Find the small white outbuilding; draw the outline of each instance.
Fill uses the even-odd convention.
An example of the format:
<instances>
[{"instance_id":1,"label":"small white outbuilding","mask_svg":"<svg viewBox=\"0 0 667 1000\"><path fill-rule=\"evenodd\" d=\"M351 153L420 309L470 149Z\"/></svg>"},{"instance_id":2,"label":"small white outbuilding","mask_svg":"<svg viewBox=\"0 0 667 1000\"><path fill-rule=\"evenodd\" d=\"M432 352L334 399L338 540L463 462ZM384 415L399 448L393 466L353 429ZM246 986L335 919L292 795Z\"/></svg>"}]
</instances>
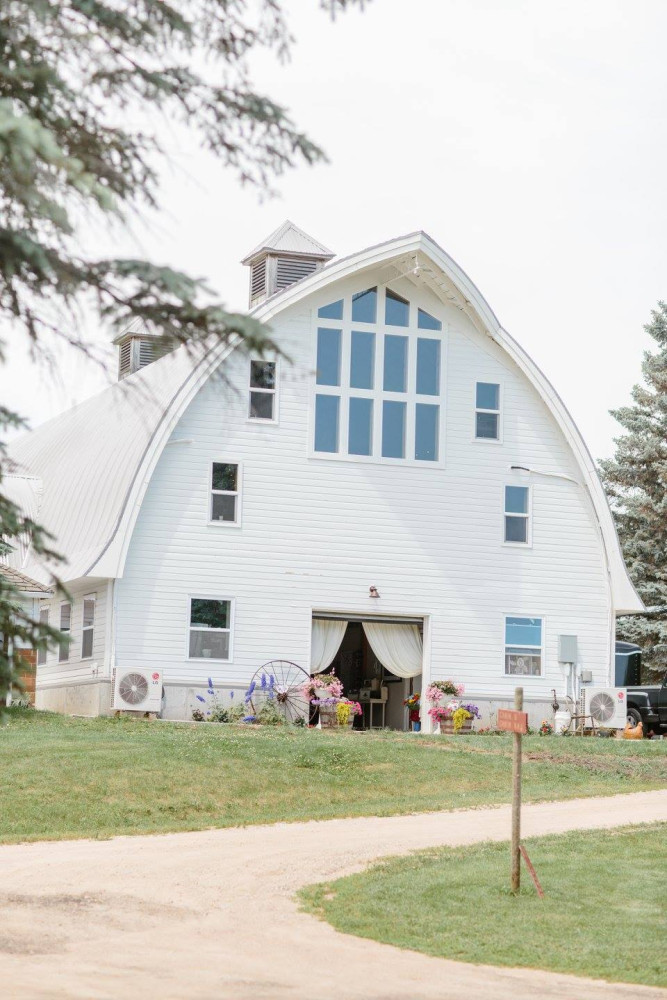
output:
<instances>
[{"instance_id":1,"label":"small white outbuilding","mask_svg":"<svg viewBox=\"0 0 667 1000\"><path fill-rule=\"evenodd\" d=\"M72 598L42 601L42 614L72 640L39 659L36 704L62 712L108 713L115 670L162 671L164 717L188 719L210 677L220 690L242 692L261 664L281 658L313 671L335 664L349 691L386 687L385 722L405 728L404 697L433 680L453 678L485 712L510 703L517 683L523 684L528 711L537 722L547 714L553 695L575 694L582 669L599 685L612 683L615 616L643 608L626 572L606 498L583 440L554 388L498 321L487 302L461 268L424 232L411 233L340 259L288 221L249 255L251 315L269 324L282 357L249 357L230 343L196 358L182 347L163 355L161 341L138 325L119 337L119 382L17 441L11 451L15 492L28 500L68 561L64 574ZM46 583L49 575L30 551L15 554L17 568ZM569 647L574 664L562 663L561 636Z\"/></svg>"}]
</instances>

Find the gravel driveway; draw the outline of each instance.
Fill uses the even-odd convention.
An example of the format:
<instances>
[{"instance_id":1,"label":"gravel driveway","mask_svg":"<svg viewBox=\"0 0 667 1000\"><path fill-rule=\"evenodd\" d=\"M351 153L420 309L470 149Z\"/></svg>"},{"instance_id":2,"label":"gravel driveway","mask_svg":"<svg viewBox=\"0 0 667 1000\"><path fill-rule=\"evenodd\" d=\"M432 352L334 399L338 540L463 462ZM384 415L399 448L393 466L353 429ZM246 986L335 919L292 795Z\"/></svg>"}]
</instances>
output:
<instances>
[{"instance_id":1,"label":"gravel driveway","mask_svg":"<svg viewBox=\"0 0 667 1000\"><path fill-rule=\"evenodd\" d=\"M509 807L495 808L383 818L361 818L155 836L121 837L106 841L45 842L0 847L2 918L0 925L0 977L2 997L115 999L126 998L228 998L237 1000L445 1000L477 996L489 1000L667 998L667 991L629 985L613 985L540 971L475 966L438 959L343 935L298 910L292 895L302 885L350 873L375 858L441 844L458 845L508 837ZM524 807L524 836L667 819L667 790L597 799L528 805Z\"/></svg>"}]
</instances>

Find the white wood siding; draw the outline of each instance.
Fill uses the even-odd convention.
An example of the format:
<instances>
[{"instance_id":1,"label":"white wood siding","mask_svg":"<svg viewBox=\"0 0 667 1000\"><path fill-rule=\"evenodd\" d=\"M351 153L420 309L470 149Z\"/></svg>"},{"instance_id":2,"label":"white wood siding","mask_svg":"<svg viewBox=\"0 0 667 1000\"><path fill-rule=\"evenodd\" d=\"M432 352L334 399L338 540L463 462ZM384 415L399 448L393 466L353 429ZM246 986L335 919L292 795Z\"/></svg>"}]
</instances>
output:
<instances>
[{"instance_id":1,"label":"white wood siding","mask_svg":"<svg viewBox=\"0 0 667 1000\"><path fill-rule=\"evenodd\" d=\"M90 682L91 679L108 677L107 624L107 597L109 582L105 580L88 578L68 586L72 605L69 658L67 662L59 662L58 648L49 649L45 664L37 666L36 689ZM81 659L82 642L83 600L90 594L95 594L96 600L92 658ZM49 600L39 602L39 607L49 607L49 624L58 629L60 624L60 606L66 598L57 596Z\"/></svg>"},{"instance_id":2,"label":"white wood siding","mask_svg":"<svg viewBox=\"0 0 667 1000\"><path fill-rule=\"evenodd\" d=\"M611 632L609 593L599 532L585 489L568 481L508 471L512 464L580 478L564 437L537 394L501 349L456 309L443 306L429 291L404 281L389 282L392 288L443 321L443 379L445 403L444 467L313 458L311 402L318 306L377 283L378 275L370 274L330 287L325 296L282 314L273 324L274 334L294 363L281 362L279 422L271 426L247 420L247 360L234 356L225 368L226 381L210 380L186 411L156 466L137 521L123 578L117 585L116 654L118 664L163 668L166 683L199 684L210 674L217 684L245 685L256 668L272 658L288 658L308 668L312 609L430 616L431 675L463 681L469 694L510 697L517 679L504 676L504 614L544 617L546 660L541 678L521 678L527 698L546 698L553 686L563 692L563 675L557 661L557 636L562 632L578 635L581 666L592 669L597 683L607 682ZM187 661L187 610L189 594L235 598L234 662ZM242 525L230 531L208 523L210 462L243 462ZM532 546L525 549L503 545L504 485L532 486ZM474 440L474 390L476 380L502 384L502 444ZM377 585L381 600L368 598L369 585Z\"/></svg>"}]
</instances>

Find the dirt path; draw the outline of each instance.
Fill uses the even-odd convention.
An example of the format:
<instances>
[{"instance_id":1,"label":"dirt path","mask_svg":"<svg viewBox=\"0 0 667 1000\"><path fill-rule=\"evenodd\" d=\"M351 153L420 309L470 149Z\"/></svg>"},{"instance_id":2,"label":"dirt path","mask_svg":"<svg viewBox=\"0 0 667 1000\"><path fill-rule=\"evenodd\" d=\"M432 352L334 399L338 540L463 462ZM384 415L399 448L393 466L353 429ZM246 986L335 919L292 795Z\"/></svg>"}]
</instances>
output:
<instances>
[{"instance_id":1,"label":"dirt path","mask_svg":"<svg viewBox=\"0 0 667 1000\"><path fill-rule=\"evenodd\" d=\"M538 971L474 966L437 959L342 935L297 909L292 896L299 886L357 870L373 858L440 844L467 844L486 839L505 840L509 829L508 807L385 818L366 818L94 841L49 842L0 847L0 979L3 998L84 998L88 1000L199 998L244 1000L446 1000L474 995L494 1000L667 998L667 990L608 984ZM667 819L667 790L608 798L533 805L524 809L524 836Z\"/></svg>"}]
</instances>

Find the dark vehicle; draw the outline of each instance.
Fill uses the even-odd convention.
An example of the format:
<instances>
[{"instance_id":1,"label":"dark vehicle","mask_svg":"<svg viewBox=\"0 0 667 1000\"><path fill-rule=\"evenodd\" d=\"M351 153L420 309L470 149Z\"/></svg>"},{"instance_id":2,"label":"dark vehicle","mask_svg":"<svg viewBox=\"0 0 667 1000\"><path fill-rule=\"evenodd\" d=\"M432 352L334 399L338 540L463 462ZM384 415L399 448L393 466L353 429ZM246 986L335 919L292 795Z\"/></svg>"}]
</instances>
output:
<instances>
[{"instance_id":1,"label":"dark vehicle","mask_svg":"<svg viewBox=\"0 0 667 1000\"><path fill-rule=\"evenodd\" d=\"M631 643L618 641L615 645L615 686L627 687L627 720L634 726L642 722L644 735L649 736L667 733L667 672L661 684L641 685L641 648Z\"/></svg>"}]
</instances>

